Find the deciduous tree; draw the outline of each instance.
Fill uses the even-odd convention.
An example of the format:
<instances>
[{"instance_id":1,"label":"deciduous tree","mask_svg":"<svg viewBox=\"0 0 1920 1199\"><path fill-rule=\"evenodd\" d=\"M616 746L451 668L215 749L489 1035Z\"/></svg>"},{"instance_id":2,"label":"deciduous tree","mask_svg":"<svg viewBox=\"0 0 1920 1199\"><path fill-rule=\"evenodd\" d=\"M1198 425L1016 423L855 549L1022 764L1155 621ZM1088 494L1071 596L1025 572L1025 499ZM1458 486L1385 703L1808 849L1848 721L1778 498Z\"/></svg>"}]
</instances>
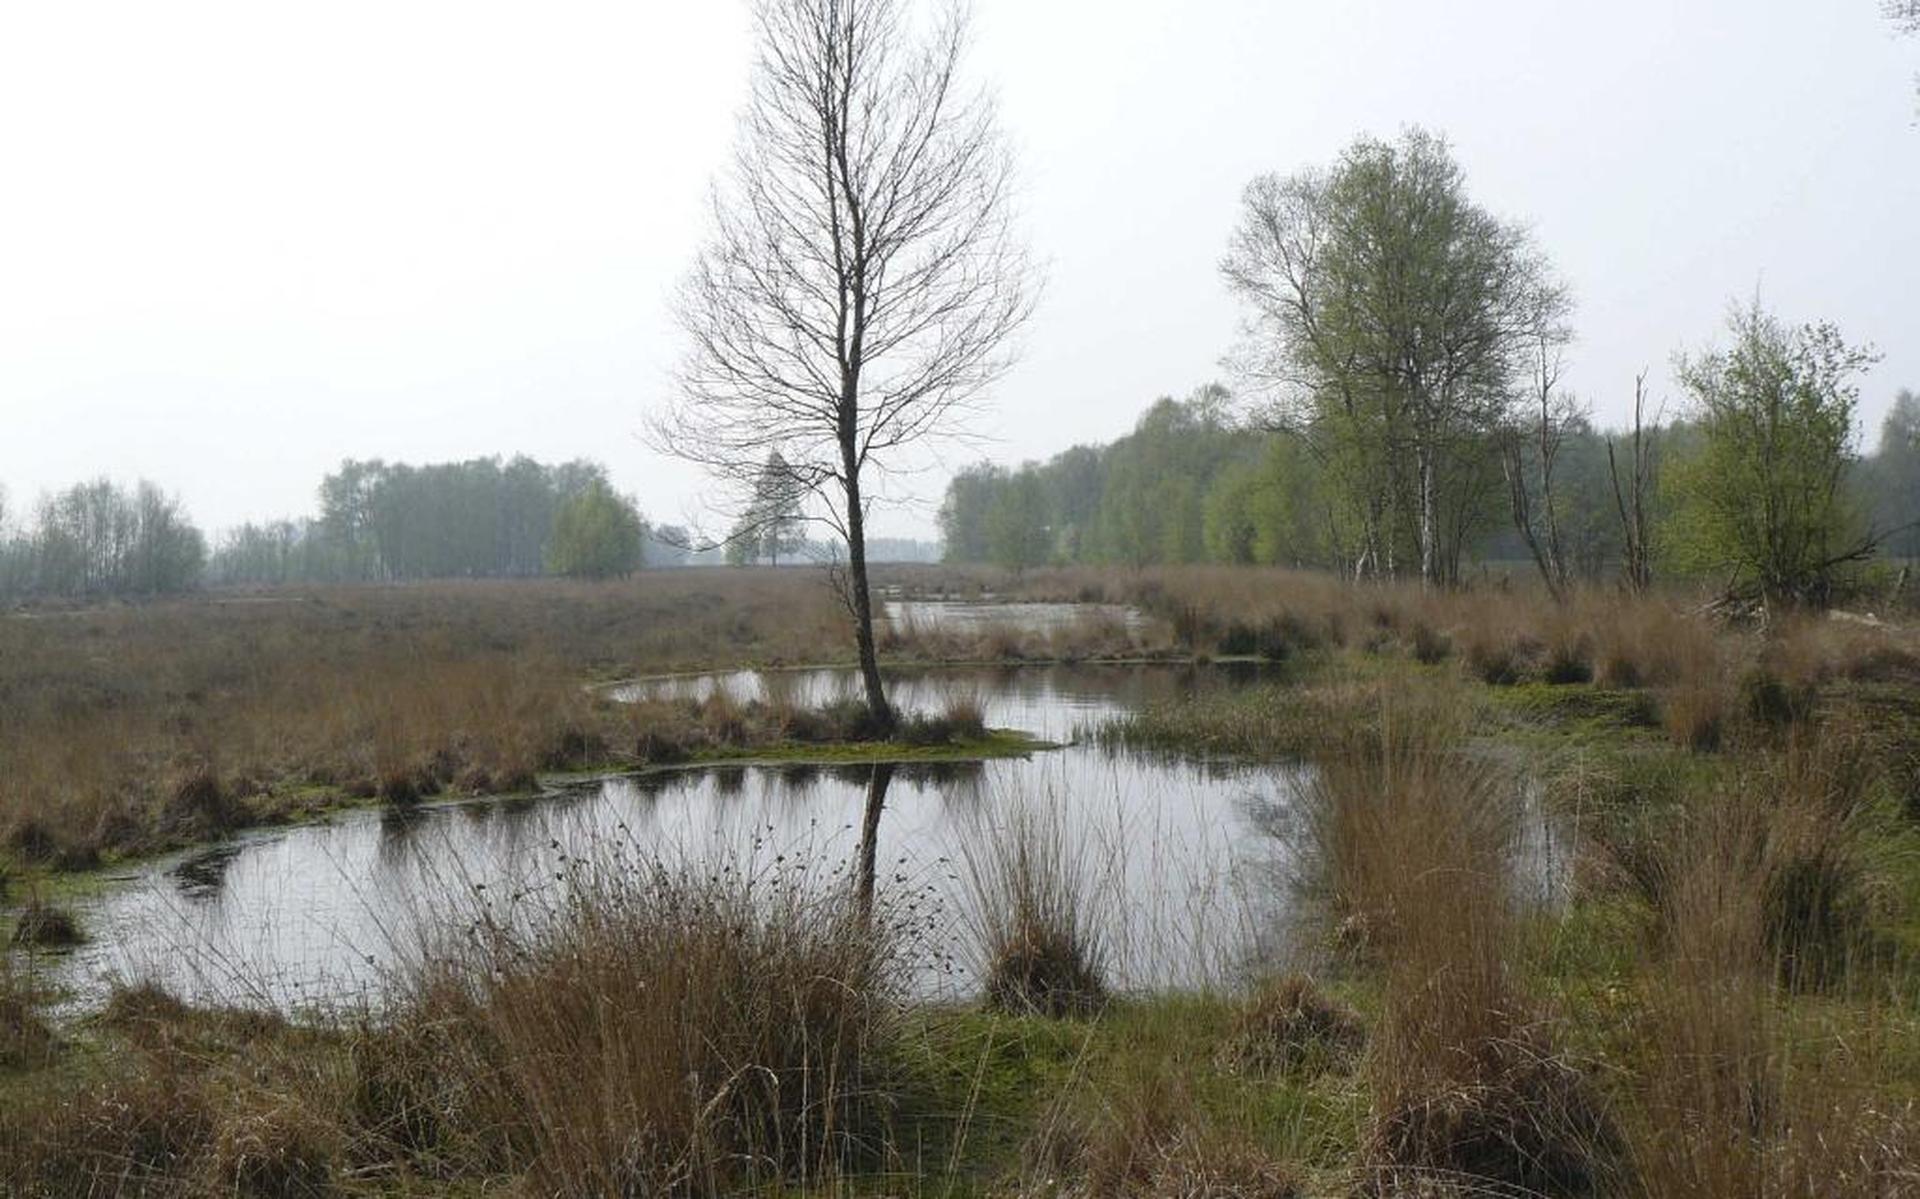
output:
<instances>
[{"instance_id":1,"label":"deciduous tree","mask_svg":"<svg viewBox=\"0 0 1920 1199\"><path fill-rule=\"evenodd\" d=\"M1237 360L1248 381L1271 395L1274 423L1308 438L1343 495L1358 542L1350 556L1357 574L1396 574L1403 544L1417 559L1419 577L1432 584L1457 578L1460 549L1484 510L1493 441L1520 393L1530 352L1544 331L1562 337L1568 298L1524 228L1491 215L1467 197L1464 175L1443 139L1414 128L1392 143L1362 137L1328 170L1258 178L1245 191L1242 219L1221 266L1229 286L1249 308L1248 337Z\"/></svg>"},{"instance_id":2,"label":"deciduous tree","mask_svg":"<svg viewBox=\"0 0 1920 1199\"><path fill-rule=\"evenodd\" d=\"M809 514L832 525L847 550L843 595L853 617L867 702L882 727L894 719L876 661L864 531L876 478L917 442L950 433L1007 365L1008 340L1030 311L1032 272L1012 229L1011 167L988 95L967 89L960 74L968 30L962 8L946 7L929 23L917 22L905 0L763 0L756 10L758 55L732 170L715 190L710 236L679 296L678 314L690 345L672 407L652 423L662 449L706 467L746 502L770 449L782 451L794 488L818 500Z\"/></svg>"},{"instance_id":3,"label":"deciduous tree","mask_svg":"<svg viewBox=\"0 0 1920 1199\"><path fill-rule=\"evenodd\" d=\"M1876 357L1872 351L1847 345L1833 325L1822 323L1790 328L1760 306L1758 299L1729 316L1732 346L1678 359L1677 372L1691 399L1702 442L1675 473L1684 503L1681 549L1703 568L1718 564L1732 575L1733 586L1770 604L1823 605L1832 599L1838 568L1870 555L1875 543L1845 485L1855 457L1856 378Z\"/></svg>"}]
</instances>

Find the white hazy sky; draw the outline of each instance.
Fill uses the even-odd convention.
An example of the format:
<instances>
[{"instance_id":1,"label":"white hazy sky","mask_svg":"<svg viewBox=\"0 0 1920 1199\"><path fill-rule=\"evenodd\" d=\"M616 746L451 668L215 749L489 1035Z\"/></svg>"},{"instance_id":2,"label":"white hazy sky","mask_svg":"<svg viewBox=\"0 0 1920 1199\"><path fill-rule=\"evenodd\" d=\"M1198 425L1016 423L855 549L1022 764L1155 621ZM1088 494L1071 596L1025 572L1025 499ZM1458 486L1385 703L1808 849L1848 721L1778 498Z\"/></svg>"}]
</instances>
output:
<instances>
[{"instance_id":1,"label":"white hazy sky","mask_svg":"<svg viewBox=\"0 0 1920 1199\"><path fill-rule=\"evenodd\" d=\"M595 457L660 520L688 513L699 477L648 452L637 433L678 350L666 302L700 235L707 182L726 157L751 55L746 8L733 0L515 3L0 3L0 481L16 506L81 477L150 478L181 494L204 527L312 510L319 477L344 456L431 460L500 453ZM1250 176L1326 162L1355 135L1420 123L1449 135L1482 204L1528 222L1577 293L1579 338L1572 381L1604 421L1618 421L1642 366L1669 397L1669 355L1715 337L1730 299L1755 290L1786 318L1828 318L1886 355L1865 386L1868 442L1895 389L1920 384L1920 125L1916 121L1920 39L1897 40L1874 0L1188 0L976 0L976 75L998 88L1004 124L1021 160L1028 233L1050 285L983 431L998 441L947 456L1028 459L1125 432L1149 400L1215 378L1237 321L1215 267ZM913 477L877 532L928 533L944 475Z\"/></svg>"}]
</instances>

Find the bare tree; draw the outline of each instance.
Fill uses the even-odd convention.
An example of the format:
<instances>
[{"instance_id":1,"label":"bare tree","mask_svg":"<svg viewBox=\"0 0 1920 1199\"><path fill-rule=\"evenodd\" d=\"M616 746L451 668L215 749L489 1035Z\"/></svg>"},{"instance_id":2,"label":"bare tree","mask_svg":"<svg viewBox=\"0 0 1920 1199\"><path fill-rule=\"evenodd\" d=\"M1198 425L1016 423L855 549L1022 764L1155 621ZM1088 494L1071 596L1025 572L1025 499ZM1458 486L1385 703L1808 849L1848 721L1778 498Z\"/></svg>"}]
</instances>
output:
<instances>
[{"instance_id":1,"label":"bare tree","mask_svg":"<svg viewBox=\"0 0 1920 1199\"><path fill-rule=\"evenodd\" d=\"M1567 338L1564 328L1545 322L1537 332L1531 389L1524 418L1505 433L1502 443L1502 464L1508 486L1511 516L1553 598L1564 599L1571 574L1562 544L1555 490L1555 469L1566 434L1585 419L1586 413L1578 400L1557 388L1564 366L1563 347Z\"/></svg>"},{"instance_id":2,"label":"bare tree","mask_svg":"<svg viewBox=\"0 0 1920 1199\"><path fill-rule=\"evenodd\" d=\"M1623 536L1623 577L1628 588L1635 593L1645 593L1652 584L1652 551L1649 536L1647 502L1653 483L1652 441L1644 425L1646 373L1636 375L1633 425L1630 437L1631 457L1624 486L1612 435L1607 440L1609 474Z\"/></svg>"},{"instance_id":3,"label":"bare tree","mask_svg":"<svg viewBox=\"0 0 1920 1199\"><path fill-rule=\"evenodd\" d=\"M758 57L731 171L714 189L710 235L678 297L678 317L692 346L679 372L676 401L651 427L658 447L706 468L747 502L772 450L779 449L793 492L809 496L808 517L830 525L847 547L843 597L853 617L867 702L883 728L894 719L876 663L864 531L876 481L908 446L952 433L1008 365L1007 340L1031 312L1028 259L1013 233L1012 172L988 94L963 91L959 75L968 32L963 10L949 6L924 26L911 20L905 0L763 0L756 10Z\"/></svg>"}]
</instances>

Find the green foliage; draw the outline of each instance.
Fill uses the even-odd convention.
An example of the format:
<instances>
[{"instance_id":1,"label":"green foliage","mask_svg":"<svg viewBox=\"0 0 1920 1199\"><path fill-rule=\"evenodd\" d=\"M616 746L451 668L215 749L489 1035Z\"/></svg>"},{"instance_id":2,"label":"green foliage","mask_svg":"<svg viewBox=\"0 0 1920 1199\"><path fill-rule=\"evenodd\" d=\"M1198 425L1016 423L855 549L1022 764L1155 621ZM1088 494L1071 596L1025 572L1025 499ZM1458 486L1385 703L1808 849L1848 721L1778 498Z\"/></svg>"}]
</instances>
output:
<instances>
[{"instance_id":1,"label":"green foliage","mask_svg":"<svg viewBox=\"0 0 1920 1199\"><path fill-rule=\"evenodd\" d=\"M602 579L625 576L641 566L643 523L631 502L613 492L603 480L596 480L558 509L547 554L550 573L582 578Z\"/></svg>"},{"instance_id":2,"label":"green foliage","mask_svg":"<svg viewBox=\"0 0 1920 1199\"><path fill-rule=\"evenodd\" d=\"M1015 571L1044 564L1051 555L1052 526L1044 481L1036 468L1028 465L1007 479L1005 485L999 489L986 516L986 536L991 561Z\"/></svg>"},{"instance_id":3,"label":"green foliage","mask_svg":"<svg viewBox=\"0 0 1920 1199\"><path fill-rule=\"evenodd\" d=\"M1871 550L1861 513L1846 484L1855 461L1854 418L1858 395L1853 379L1875 359L1870 351L1846 345L1832 324L1812 324L1790 329L1756 302L1731 314L1732 348L1679 359L1678 374L1693 401L1700 436L1697 450L1680 458L1669 477L1681 506L1671 531L1673 550L1683 564L1702 570L1732 571L1734 582L1770 602L1825 604L1831 599L1842 568Z\"/></svg>"},{"instance_id":4,"label":"green foliage","mask_svg":"<svg viewBox=\"0 0 1920 1199\"><path fill-rule=\"evenodd\" d=\"M319 485L320 512L316 519L244 526L223 543L210 572L217 581L274 583L306 581L403 580L458 577L531 577L544 572L558 509L593 483L605 483L605 470L597 464L579 460L549 466L521 455L504 462L495 457L418 465L347 459Z\"/></svg>"},{"instance_id":5,"label":"green foliage","mask_svg":"<svg viewBox=\"0 0 1920 1199\"><path fill-rule=\"evenodd\" d=\"M1249 374L1283 384L1277 418L1309 439L1326 465L1328 492L1341 509L1342 556L1357 573L1383 575L1414 563L1427 581L1454 581L1463 552L1490 511L1487 498L1499 471L1494 447L1529 357L1564 342L1567 298L1522 226L1493 217L1468 197L1463 174L1443 139L1414 128L1392 142L1359 138L1326 170L1258 178L1246 190L1244 216L1222 265L1228 284L1253 314L1242 355Z\"/></svg>"},{"instance_id":6,"label":"green foliage","mask_svg":"<svg viewBox=\"0 0 1920 1199\"><path fill-rule=\"evenodd\" d=\"M1899 391L1881 427L1876 456L1862 473L1875 530L1885 535L1884 549L1891 557L1920 558L1920 393L1904 388Z\"/></svg>"}]
</instances>

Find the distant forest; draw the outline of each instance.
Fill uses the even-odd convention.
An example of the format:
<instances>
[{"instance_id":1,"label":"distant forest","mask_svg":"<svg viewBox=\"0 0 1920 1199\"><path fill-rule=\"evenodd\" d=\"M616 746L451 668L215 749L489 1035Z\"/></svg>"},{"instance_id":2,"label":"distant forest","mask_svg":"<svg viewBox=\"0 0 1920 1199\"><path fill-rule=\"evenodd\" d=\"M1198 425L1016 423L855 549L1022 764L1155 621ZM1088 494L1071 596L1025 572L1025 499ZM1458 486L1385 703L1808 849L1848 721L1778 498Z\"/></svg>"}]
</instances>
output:
<instances>
[{"instance_id":1,"label":"distant forest","mask_svg":"<svg viewBox=\"0 0 1920 1199\"><path fill-rule=\"evenodd\" d=\"M760 557L721 547L696 549L697 538L683 527L647 523L632 500L613 491L602 465L581 459L550 466L521 456L421 465L348 459L320 482L317 515L244 524L209 540L175 499L145 480L130 488L104 480L73 486L41 500L30 512L11 512L0 494L0 598L162 595L201 586L396 581L456 578L617 577L645 568L751 563ZM938 546L900 539L875 539L871 548L877 560L935 561ZM825 547L797 539L786 550L786 560L802 562L825 553Z\"/></svg>"},{"instance_id":2,"label":"distant forest","mask_svg":"<svg viewBox=\"0 0 1920 1199\"><path fill-rule=\"evenodd\" d=\"M1048 460L1012 468L986 462L961 470L950 483L939 517L948 562L995 563L1015 570L1049 564L1258 563L1353 571L1363 546L1343 489L1329 482L1338 465L1317 453L1311 438L1242 415L1226 388L1212 383L1183 399L1161 398L1144 413L1131 433L1107 445L1078 445ZM1470 562L1527 565L1532 555L1518 522L1542 523L1538 446L1525 429L1491 433L1454 458L1462 467L1447 483L1443 520L1449 545ZM1631 437L1569 420L1554 448L1552 516L1571 576L1591 581L1609 577L1624 561L1626 525L1608 458L1625 471ZM1920 553L1920 395L1902 390L1881 428L1873 455L1853 459L1847 485L1860 521L1881 533L1880 554L1908 560ZM1642 430L1653 486L1647 488L1650 528L1670 531L1660 560L1675 571L1696 569L1686 556L1679 488L1667 484L1699 451L1699 430L1682 419ZM1415 505L1402 502L1389 526L1388 561L1416 562Z\"/></svg>"}]
</instances>

